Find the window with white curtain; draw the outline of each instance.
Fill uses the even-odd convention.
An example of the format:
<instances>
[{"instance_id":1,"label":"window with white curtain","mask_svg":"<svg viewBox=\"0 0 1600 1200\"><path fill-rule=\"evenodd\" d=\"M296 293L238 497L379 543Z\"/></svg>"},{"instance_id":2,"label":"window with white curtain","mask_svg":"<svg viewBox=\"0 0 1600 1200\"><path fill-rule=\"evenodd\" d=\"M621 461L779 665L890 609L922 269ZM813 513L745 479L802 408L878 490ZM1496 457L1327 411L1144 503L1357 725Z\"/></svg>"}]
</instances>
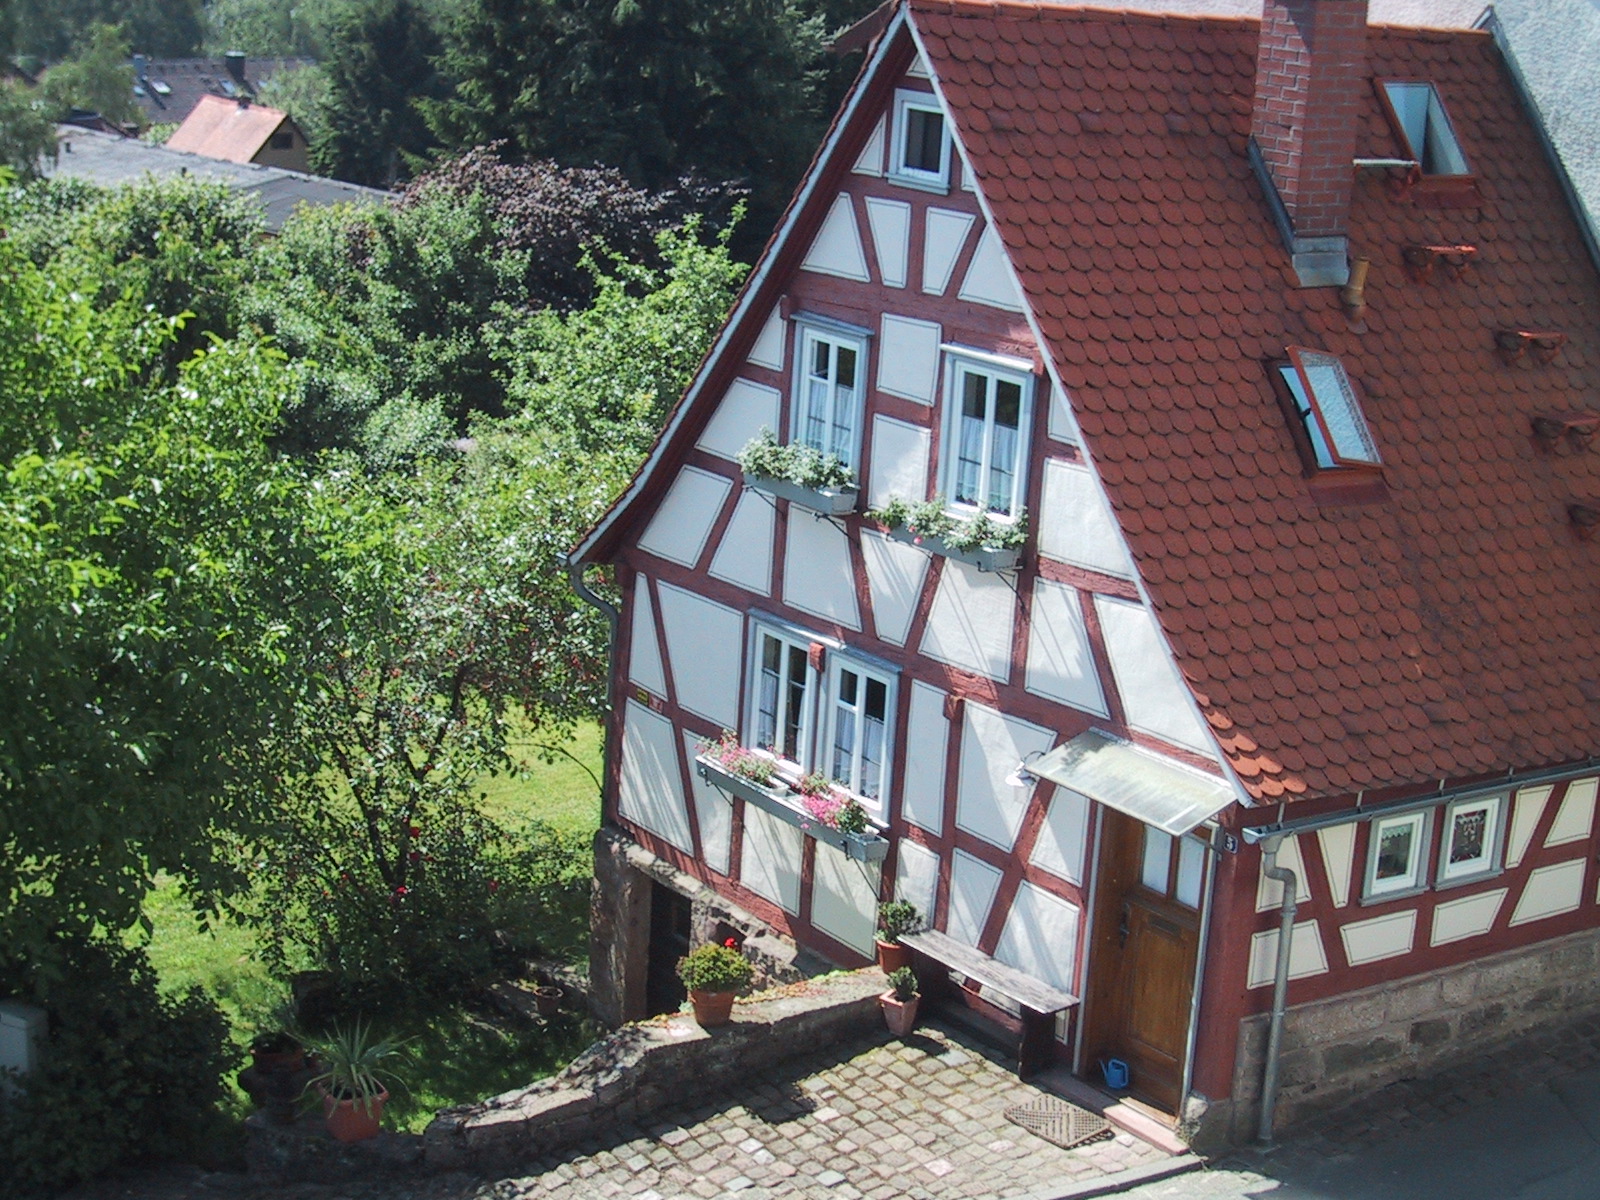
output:
<instances>
[{"instance_id":1,"label":"window with white curtain","mask_svg":"<svg viewBox=\"0 0 1600 1200\"><path fill-rule=\"evenodd\" d=\"M1031 374L1024 366L1008 367L999 360L952 353L947 360L946 425L943 454L943 491L954 508L979 510L1001 518L1016 516L1023 505L1032 384Z\"/></svg>"},{"instance_id":2,"label":"window with white curtain","mask_svg":"<svg viewBox=\"0 0 1600 1200\"><path fill-rule=\"evenodd\" d=\"M849 332L841 325L820 326L801 319L798 323L792 440L837 458L853 469L858 463L866 370L866 336Z\"/></svg>"}]
</instances>

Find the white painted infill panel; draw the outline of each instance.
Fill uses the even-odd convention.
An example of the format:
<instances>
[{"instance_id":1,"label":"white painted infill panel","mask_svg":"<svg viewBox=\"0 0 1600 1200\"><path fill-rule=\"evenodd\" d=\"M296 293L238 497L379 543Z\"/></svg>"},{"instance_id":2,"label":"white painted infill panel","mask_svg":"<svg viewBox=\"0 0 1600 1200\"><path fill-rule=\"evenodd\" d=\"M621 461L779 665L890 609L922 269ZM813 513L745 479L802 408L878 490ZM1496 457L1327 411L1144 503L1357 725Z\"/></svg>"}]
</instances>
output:
<instances>
[{"instance_id":1,"label":"white painted infill panel","mask_svg":"<svg viewBox=\"0 0 1600 1200\"><path fill-rule=\"evenodd\" d=\"M910 203L878 197L868 197L865 201L872 240L883 284L895 288L905 288L907 279L912 209Z\"/></svg>"},{"instance_id":2,"label":"white painted infill panel","mask_svg":"<svg viewBox=\"0 0 1600 1200\"><path fill-rule=\"evenodd\" d=\"M1092 653L1079 593L1075 588L1040 578L1035 583L1030 622L1027 631L1028 642L1025 683L1028 691L1100 716L1109 713Z\"/></svg>"},{"instance_id":3,"label":"white painted infill panel","mask_svg":"<svg viewBox=\"0 0 1600 1200\"><path fill-rule=\"evenodd\" d=\"M949 734L949 722L944 713L947 692L917 680L911 686L905 756L904 789L901 806L902 817L911 823L936 835L942 834L945 803L946 760Z\"/></svg>"},{"instance_id":4,"label":"white painted infill panel","mask_svg":"<svg viewBox=\"0 0 1600 1200\"><path fill-rule=\"evenodd\" d=\"M1028 882L1022 882L1019 887L995 950L994 958L1064 991L1076 995L1076 965L1081 916L1079 907Z\"/></svg>"},{"instance_id":5,"label":"white painted infill panel","mask_svg":"<svg viewBox=\"0 0 1600 1200\"><path fill-rule=\"evenodd\" d=\"M951 892L946 933L952 938L967 945L976 947L987 919L1001 879L1001 870L961 850L955 850L953 856L951 876Z\"/></svg>"},{"instance_id":6,"label":"white painted infill panel","mask_svg":"<svg viewBox=\"0 0 1600 1200\"><path fill-rule=\"evenodd\" d=\"M1434 910L1432 931L1430 945L1437 946L1485 934L1491 931L1510 889L1502 888L1466 896L1437 905Z\"/></svg>"},{"instance_id":7,"label":"white painted infill panel","mask_svg":"<svg viewBox=\"0 0 1600 1200\"><path fill-rule=\"evenodd\" d=\"M1326 973L1329 968L1317 921L1312 920L1295 924L1291 943L1289 979L1293 980ZM1276 927L1269 930L1258 932L1252 936L1247 986L1252 989L1270 985L1274 982L1279 931Z\"/></svg>"},{"instance_id":8,"label":"white painted infill panel","mask_svg":"<svg viewBox=\"0 0 1600 1200\"><path fill-rule=\"evenodd\" d=\"M1577 910L1581 903L1587 858L1578 858L1534 869L1529 876L1509 924L1514 926L1567 913Z\"/></svg>"},{"instance_id":9,"label":"white painted infill panel","mask_svg":"<svg viewBox=\"0 0 1600 1200\"><path fill-rule=\"evenodd\" d=\"M779 371L783 370L786 325L776 307L769 314L760 334L747 357L748 362Z\"/></svg>"},{"instance_id":10,"label":"white painted infill panel","mask_svg":"<svg viewBox=\"0 0 1600 1200\"><path fill-rule=\"evenodd\" d=\"M1073 444L1081 443L1081 434L1065 393L1058 388L1052 387L1048 414L1047 429L1048 436L1055 440Z\"/></svg>"},{"instance_id":11,"label":"white painted infill panel","mask_svg":"<svg viewBox=\"0 0 1600 1200\"><path fill-rule=\"evenodd\" d=\"M909 902L915 907L925 923L931 924L936 908L940 860L935 852L915 842L902 838L898 844L898 871L895 892L896 898Z\"/></svg>"},{"instance_id":12,"label":"white painted infill panel","mask_svg":"<svg viewBox=\"0 0 1600 1200\"><path fill-rule=\"evenodd\" d=\"M925 214L925 233L922 278L923 293L942 295L948 287L953 270L976 219L973 214L957 211L930 207Z\"/></svg>"},{"instance_id":13,"label":"white painted infill panel","mask_svg":"<svg viewBox=\"0 0 1600 1200\"><path fill-rule=\"evenodd\" d=\"M919 550L871 530L862 529L860 544L866 569L875 628L879 638L896 645L904 645L921 595L928 567L928 556Z\"/></svg>"},{"instance_id":14,"label":"white painted infill panel","mask_svg":"<svg viewBox=\"0 0 1600 1200\"><path fill-rule=\"evenodd\" d=\"M744 631L743 616L737 611L680 588L663 583L658 585L658 596L677 701L684 708L724 728L738 727L738 699Z\"/></svg>"},{"instance_id":15,"label":"white painted infill panel","mask_svg":"<svg viewBox=\"0 0 1600 1200\"><path fill-rule=\"evenodd\" d=\"M880 390L899 397L930 405L934 403L939 369L942 326L938 323L884 313L881 319L877 382ZM925 485L920 485L910 498L921 499L925 497Z\"/></svg>"},{"instance_id":16,"label":"white painted infill panel","mask_svg":"<svg viewBox=\"0 0 1600 1200\"><path fill-rule=\"evenodd\" d=\"M689 765L692 796L700 839L700 854L702 861L718 874L729 874L731 843L732 807L730 801L720 792L702 779L694 769L694 761L701 739L695 734L686 731L682 734L686 761Z\"/></svg>"},{"instance_id":17,"label":"white painted infill panel","mask_svg":"<svg viewBox=\"0 0 1600 1200\"><path fill-rule=\"evenodd\" d=\"M980 572L973 566L947 558L921 643L921 653L945 663L1003 682L1009 682L1016 599L1007 583L996 574Z\"/></svg>"},{"instance_id":18,"label":"white painted infill panel","mask_svg":"<svg viewBox=\"0 0 1600 1200\"><path fill-rule=\"evenodd\" d=\"M747 490L739 498L734 513L713 556L709 572L713 576L746 588L762 595L771 595L775 514L771 503L763 495Z\"/></svg>"},{"instance_id":19,"label":"white painted infill panel","mask_svg":"<svg viewBox=\"0 0 1600 1200\"><path fill-rule=\"evenodd\" d=\"M871 176L882 176L884 172L884 159L886 143L886 118L880 118L868 139L852 169L852 173Z\"/></svg>"},{"instance_id":20,"label":"white painted infill panel","mask_svg":"<svg viewBox=\"0 0 1600 1200\"><path fill-rule=\"evenodd\" d=\"M1013 280L1004 246L993 226L988 226L983 231L958 295L960 299L1013 312L1024 311L1021 297Z\"/></svg>"},{"instance_id":21,"label":"white painted infill panel","mask_svg":"<svg viewBox=\"0 0 1600 1200\"><path fill-rule=\"evenodd\" d=\"M1282 839L1277 858L1278 865L1293 871L1296 877L1296 903L1307 903L1312 898L1302 857L1299 835L1290 835ZM1283 884L1265 875L1266 859L1264 851L1258 865L1258 886L1256 900L1256 911L1261 912L1282 907Z\"/></svg>"},{"instance_id":22,"label":"white painted infill panel","mask_svg":"<svg viewBox=\"0 0 1600 1200\"><path fill-rule=\"evenodd\" d=\"M811 917L813 924L845 945L868 957L874 953L877 898L881 869L880 864L867 864L848 859L843 852L825 843L818 842L815 851Z\"/></svg>"},{"instance_id":23,"label":"white painted infill panel","mask_svg":"<svg viewBox=\"0 0 1600 1200\"><path fill-rule=\"evenodd\" d=\"M1056 561L1123 578L1132 578L1135 570L1121 531L1089 469L1060 459L1045 460L1041 507L1037 522L1040 554Z\"/></svg>"},{"instance_id":24,"label":"white painted infill panel","mask_svg":"<svg viewBox=\"0 0 1600 1200\"><path fill-rule=\"evenodd\" d=\"M835 525L795 506L790 506L784 579L784 599L787 604L853 630L860 630L860 616L848 535Z\"/></svg>"},{"instance_id":25,"label":"white painted infill panel","mask_svg":"<svg viewBox=\"0 0 1600 1200\"><path fill-rule=\"evenodd\" d=\"M919 52L913 62L906 70L906 77L926 80L930 78L930 73L925 61Z\"/></svg>"},{"instance_id":26,"label":"white painted infill panel","mask_svg":"<svg viewBox=\"0 0 1600 1200\"><path fill-rule=\"evenodd\" d=\"M1329 881L1334 907L1343 907L1348 903L1353 867L1356 824L1349 823L1330 827L1316 831L1324 866Z\"/></svg>"},{"instance_id":27,"label":"white painted infill panel","mask_svg":"<svg viewBox=\"0 0 1600 1200\"><path fill-rule=\"evenodd\" d=\"M691 568L697 564L711 530L732 487L732 482L725 476L687 465L679 473L638 543L640 548L658 556Z\"/></svg>"},{"instance_id":28,"label":"white painted infill panel","mask_svg":"<svg viewBox=\"0 0 1600 1200\"><path fill-rule=\"evenodd\" d=\"M851 198L848 193L839 193L801 265L804 270L867 283L870 277Z\"/></svg>"},{"instance_id":29,"label":"white painted infill panel","mask_svg":"<svg viewBox=\"0 0 1600 1200\"><path fill-rule=\"evenodd\" d=\"M962 740L959 759L957 827L1005 851L1012 850L1034 787L1012 785L1005 780L1029 754L1047 752L1055 742L1055 732L968 700L963 706Z\"/></svg>"},{"instance_id":30,"label":"white painted infill panel","mask_svg":"<svg viewBox=\"0 0 1600 1200\"><path fill-rule=\"evenodd\" d=\"M1544 844L1550 847L1586 840L1590 837L1594 820L1597 786L1600 782L1593 778L1571 781Z\"/></svg>"},{"instance_id":31,"label":"white painted infill panel","mask_svg":"<svg viewBox=\"0 0 1600 1200\"><path fill-rule=\"evenodd\" d=\"M881 415L874 418L868 502L870 508L880 508L895 496L920 500L926 492L932 432L926 428Z\"/></svg>"},{"instance_id":32,"label":"white painted infill panel","mask_svg":"<svg viewBox=\"0 0 1600 1200\"><path fill-rule=\"evenodd\" d=\"M730 461L736 461L741 450L763 427L775 430L779 423L780 392L776 389L740 378L730 385L696 443L697 448Z\"/></svg>"},{"instance_id":33,"label":"white painted infill panel","mask_svg":"<svg viewBox=\"0 0 1600 1200\"><path fill-rule=\"evenodd\" d=\"M1516 794L1509 832L1505 864L1508 869L1514 869L1523 861L1548 801L1553 792L1553 786L1546 786L1522 788Z\"/></svg>"},{"instance_id":34,"label":"white painted infill panel","mask_svg":"<svg viewBox=\"0 0 1600 1200\"><path fill-rule=\"evenodd\" d=\"M677 737L672 723L665 717L631 700L626 702L619 795L619 811L624 818L654 833L686 853L692 854L694 849L681 788L681 772L676 749Z\"/></svg>"},{"instance_id":35,"label":"white painted infill panel","mask_svg":"<svg viewBox=\"0 0 1600 1200\"><path fill-rule=\"evenodd\" d=\"M801 864L804 836L801 830L749 804L744 804L743 835L739 882L792 915L798 913L801 884Z\"/></svg>"},{"instance_id":36,"label":"white painted infill panel","mask_svg":"<svg viewBox=\"0 0 1600 1200\"><path fill-rule=\"evenodd\" d=\"M1352 967L1406 954L1412 950L1415 937L1417 913L1414 908L1343 925L1340 930L1347 960Z\"/></svg>"},{"instance_id":37,"label":"white painted infill panel","mask_svg":"<svg viewBox=\"0 0 1600 1200\"><path fill-rule=\"evenodd\" d=\"M1083 884L1090 802L1084 795L1056 785L1048 806L1047 814L1030 856L1030 865L1075 884Z\"/></svg>"},{"instance_id":38,"label":"white painted infill panel","mask_svg":"<svg viewBox=\"0 0 1600 1200\"><path fill-rule=\"evenodd\" d=\"M1135 603L1097 595L1096 605L1115 679L1130 726L1168 741L1206 753L1215 748L1194 707L1193 695L1184 682L1157 627L1152 612Z\"/></svg>"},{"instance_id":39,"label":"white painted infill panel","mask_svg":"<svg viewBox=\"0 0 1600 1200\"><path fill-rule=\"evenodd\" d=\"M646 578L643 574L636 576L633 596L628 671L629 680L664 699L667 695L665 675L657 639L652 605Z\"/></svg>"}]
</instances>

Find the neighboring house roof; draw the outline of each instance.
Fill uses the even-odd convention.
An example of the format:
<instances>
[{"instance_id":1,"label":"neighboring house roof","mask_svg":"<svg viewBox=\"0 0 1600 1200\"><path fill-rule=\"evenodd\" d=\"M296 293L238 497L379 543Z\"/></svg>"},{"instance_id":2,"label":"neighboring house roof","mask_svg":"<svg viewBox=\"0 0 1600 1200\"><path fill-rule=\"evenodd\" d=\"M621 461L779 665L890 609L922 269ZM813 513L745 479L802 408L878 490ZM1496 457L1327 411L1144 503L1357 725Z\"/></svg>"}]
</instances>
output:
<instances>
[{"instance_id":1,"label":"neighboring house roof","mask_svg":"<svg viewBox=\"0 0 1600 1200\"><path fill-rule=\"evenodd\" d=\"M214 96L204 96L166 143L167 148L237 163L251 163L281 126L291 119L282 111L243 101L236 101Z\"/></svg>"},{"instance_id":2,"label":"neighboring house roof","mask_svg":"<svg viewBox=\"0 0 1600 1200\"><path fill-rule=\"evenodd\" d=\"M1530 433L1534 415L1592 409L1600 392L1600 279L1493 41L1486 33L1370 29L1368 75L1432 81L1440 90L1484 198L1478 208L1429 208L1396 199L1382 171L1357 180L1349 221L1350 253L1372 259L1364 325L1352 326L1335 287L1299 288L1248 154L1259 23L958 0L909 0L910 21L1038 328L1052 373L1063 384L1163 628L1233 768L1258 800L1345 794L1591 759L1600 743L1600 600L1593 545L1575 536L1568 509L1577 500L1600 506L1600 456L1541 448ZM1386 504L1319 504L1312 494L1268 365L1295 344L1337 353L1360 389L1390 489ZM737 311L764 313L832 200L827 172L848 170L838 154L822 163ZM679 410L650 465L577 553L602 557L633 506L652 502L654 464L692 444L697 418ZM1478 252L1464 276L1413 282L1402 264L1406 246L1464 245ZM1495 334L1502 329L1559 330L1571 338L1550 365L1500 361ZM1363 92L1356 156L1395 159L1399 148L1373 91ZM865 104L847 119L859 130L879 112ZM718 376L715 356L688 397Z\"/></svg>"},{"instance_id":3,"label":"neighboring house roof","mask_svg":"<svg viewBox=\"0 0 1600 1200\"><path fill-rule=\"evenodd\" d=\"M135 71L144 70L135 83L135 98L147 120L153 123L182 122L203 96L214 95L232 99L241 95L254 100L262 86L276 74L313 65L315 60L298 58L250 59L244 66L245 83L241 86L231 75L225 62L220 58L145 60L135 55Z\"/></svg>"},{"instance_id":4,"label":"neighboring house roof","mask_svg":"<svg viewBox=\"0 0 1600 1200\"><path fill-rule=\"evenodd\" d=\"M131 138L69 126L57 126L59 152L55 163L44 163L45 175L82 179L106 187L135 184L151 177L187 176L222 183L260 204L268 231L277 233L300 205L322 206L338 203L376 204L386 202L392 194L331 179L255 164L237 164L178 151Z\"/></svg>"}]
</instances>

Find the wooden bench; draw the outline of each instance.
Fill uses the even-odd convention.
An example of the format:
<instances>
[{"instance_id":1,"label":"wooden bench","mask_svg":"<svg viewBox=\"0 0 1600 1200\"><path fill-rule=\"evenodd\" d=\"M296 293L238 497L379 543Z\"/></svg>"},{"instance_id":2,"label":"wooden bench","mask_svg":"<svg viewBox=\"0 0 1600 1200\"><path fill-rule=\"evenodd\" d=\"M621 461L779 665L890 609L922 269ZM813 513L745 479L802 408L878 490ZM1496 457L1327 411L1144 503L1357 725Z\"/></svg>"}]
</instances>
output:
<instances>
[{"instance_id":1,"label":"wooden bench","mask_svg":"<svg viewBox=\"0 0 1600 1200\"><path fill-rule=\"evenodd\" d=\"M943 968L936 980L930 972L918 970L921 989L934 1000L955 990L947 975L953 971L991 992L996 992L1017 1004L1021 1011L1021 1036L1018 1048L1019 1076L1026 1077L1049 1064L1057 1014L1078 1006L1080 999L943 934L932 930L902 935L899 940L919 957Z\"/></svg>"}]
</instances>

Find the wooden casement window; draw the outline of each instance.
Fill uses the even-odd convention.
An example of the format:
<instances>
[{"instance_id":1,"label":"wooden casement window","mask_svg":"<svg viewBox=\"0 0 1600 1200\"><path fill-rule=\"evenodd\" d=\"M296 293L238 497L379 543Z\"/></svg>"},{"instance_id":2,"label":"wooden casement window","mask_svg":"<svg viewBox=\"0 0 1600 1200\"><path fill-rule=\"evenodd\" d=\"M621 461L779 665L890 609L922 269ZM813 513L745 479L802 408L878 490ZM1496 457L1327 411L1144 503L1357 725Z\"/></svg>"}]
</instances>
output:
<instances>
[{"instance_id":1,"label":"wooden casement window","mask_svg":"<svg viewBox=\"0 0 1600 1200\"><path fill-rule=\"evenodd\" d=\"M942 491L957 510L978 510L1000 518L1014 517L1023 508L1033 379L1025 364L1013 364L1008 360L947 349L946 369L945 426L942 449Z\"/></svg>"},{"instance_id":2,"label":"wooden casement window","mask_svg":"<svg viewBox=\"0 0 1600 1200\"><path fill-rule=\"evenodd\" d=\"M1431 813L1423 810L1374 819L1369 823L1364 900L1374 902L1412 894L1424 888Z\"/></svg>"},{"instance_id":3,"label":"wooden casement window","mask_svg":"<svg viewBox=\"0 0 1600 1200\"><path fill-rule=\"evenodd\" d=\"M805 766L809 759L809 740L815 685L808 644L765 627L758 627L755 640L755 675L753 691L754 744L778 756Z\"/></svg>"},{"instance_id":4,"label":"wooden casement window","mask_svg":"<svg viewBox=\"0 0 1600 1200\"><path fill-rule=\"evenodd\" d=\"M850 468L859 469L858 464L867 361L867 333L839 323L797 316L796 342L797 346L793 407L792 440L837 458Z\"/></svg>"},{"instance_id":5,"label":"wooden casement window","mask_svg":"<svg viewBox=\"0 0 1600 1200\"><path fill-rule=\"evenodd\" d=\"M1456 801L1445 807L1440 852L1435 882L1437 886L1468 882L1490 876L1500 871L1503 840L1503 817L1506 800L1504 794Z\"/></svg>"},{"instance_id":6,"label":"wooden casement window","mask_svg":"<svg viewBox=\"0 0 1600 1200\"><path fill-rule=\"evenodd\" d=\"M950 139L946 130L943 114L935 97L929 92L901 90L896 95L892 135L889 178L893 181L926 190L944 191L948 189L950 173Z\"/></svg>"},{"instance_id":7,"label":"wooden casement window","mask_svg":"<svg viewBox=\"0 0 1600 1200\"><path fill-rule=\"evenodd\" d=\"M1363 413L1360 398L1340 359L1333 354L1292 345L1287 349L1288 361L1275 364L1275 372L1296 427L1297 440L1311 470L1320 471L1356 469L1375 472L1381 469L1381 460Z\"/></svg>"}]
</instances>

